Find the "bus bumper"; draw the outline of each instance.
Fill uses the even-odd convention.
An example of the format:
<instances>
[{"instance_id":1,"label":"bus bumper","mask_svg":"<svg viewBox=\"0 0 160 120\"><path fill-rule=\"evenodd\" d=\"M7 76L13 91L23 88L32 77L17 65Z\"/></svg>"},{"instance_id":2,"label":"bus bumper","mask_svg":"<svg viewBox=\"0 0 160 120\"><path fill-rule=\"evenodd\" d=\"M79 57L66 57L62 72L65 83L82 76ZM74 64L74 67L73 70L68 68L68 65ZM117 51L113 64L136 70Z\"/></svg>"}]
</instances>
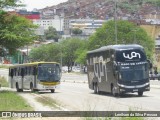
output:
<instances>
[{"instance_id":1,"label":"bus bumper","mask_svg":"<svg viewBox=\"0 0 160 120\"><path fill-rule=\"evenodd\" d=\"M150 84L147 85L142 87L133 86L135 87L129 87L131 86L125 87L126 86L122 87L124 86L119 86L119 93L126 93L130 92L134 93L132 92L145 91L150 91Z\"/></svg>"},{"instance_id":2,"label":"bus bumper","mask_svg":"<svg viewBox=\"0 0 160 120\"><path fill-rule=\"evenodd\" d=\"M50 86L38 84L37 87L37 89L42 90L57 89L58 88L59 90L60 86L61 85L57 85L51 86L50 84Z\"/></svg>"}]
</instances>

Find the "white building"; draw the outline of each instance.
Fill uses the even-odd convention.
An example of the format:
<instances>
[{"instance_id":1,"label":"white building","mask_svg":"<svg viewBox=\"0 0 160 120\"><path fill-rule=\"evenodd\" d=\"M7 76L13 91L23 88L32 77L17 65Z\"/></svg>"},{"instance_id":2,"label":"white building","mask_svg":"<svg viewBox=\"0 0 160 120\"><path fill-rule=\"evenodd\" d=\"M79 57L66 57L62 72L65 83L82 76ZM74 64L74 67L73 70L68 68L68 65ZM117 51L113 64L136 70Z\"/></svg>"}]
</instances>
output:
<instances>
[{"instance_id":1,"label":"white building","mask_svg":"<svg viewBox=\"0 0 160 120\"><path fill-rule=\"evenodd\" d=\"M103 23L107 21L108 20L101 20L87 19L72 19L71 21L70 19L69 26L70 29L74 28L78 28L82 30L84 34L85 33L87 35L89 35L95 32L96 29L102 27Z\"/></svg>"},{"instance_id":2,"label":"white building","mask_svg":"<svg viewBox=\"0 0 160 120\"><path fill-rule=\"evenodd\" d=\"M160 24L160 19L145 19L147 23L148 22L152 24Z\"/></svg>"},{"instance_id":3,"label":"white building","mask_svg":"<svg viewBox=\"0 0 160 120\"><path fill-rule=\"evenodd\" d=\"M86 19L65 19L58 16L53 17L56 19L41 19L33 20L33 24L35 24L39 26L45 30L50 26L54 27L57 31L61 31L62 34L62 31L65 35L69 35L72 34L71 31L73 28L79 28L84 32L81 34L89 36L95 32L97 28L98 28L102 27L103 23L107 21L108 20L102 20ZM42 31L41 29L40 33Z\"/></svg>"},{"instance_id":4,"label":"white building","mask_svg":"<svg viewBox=\"0 0 160 120\"><path fill-rule=\"evenodd\" d=\"M44 28L44 30L48 29L49 25L50 26L54 27L57 31L63 31L63 27L64 19L62 18L56 18L54 19L39 19L33 20L33 24L35 24L39 26Z\"/></svg>"}]
</instances>

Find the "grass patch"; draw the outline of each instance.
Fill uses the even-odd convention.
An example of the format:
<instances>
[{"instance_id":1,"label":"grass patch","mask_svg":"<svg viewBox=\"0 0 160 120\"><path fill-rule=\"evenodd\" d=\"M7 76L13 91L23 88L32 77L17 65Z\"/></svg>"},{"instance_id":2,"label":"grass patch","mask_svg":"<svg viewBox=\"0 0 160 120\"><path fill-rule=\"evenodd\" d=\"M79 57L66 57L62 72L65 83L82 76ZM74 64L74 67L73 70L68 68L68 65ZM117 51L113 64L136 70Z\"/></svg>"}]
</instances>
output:
<instances>
[{"instance_id":1,"label":"grass patch","mask_svg":"<svg viewBox=\"0 0 160 120\"><path fill-rule=\"evenodd\" d=\"M14 110L19 111L31 111L34 109L28 105L24 99L15 92L9 91L0 91L0 111L16 111Z\"/></svg>"},{"instance_id":2,"label":"grass patch","mask_svg":"<svg viewBox=\"0 0 160 120\"><path fill-rule=\"evenodd\" d=\"M0 75L0 83L1 87L9 87L9 84L5 78L6 77L1 77Z\"/></svg>"},{"instance_id":3,"label":"grass patch","mask_svg":"<svg viewBox=\"0 0 160 120\"><path fill-rule=\"evenodd\" d=\"M55 100L49 97L42 96L44 97L37 97L36 100L46 106L57 108L59 109L60 108L56 105L59 105L58 101Z\"/></svg>"}]
</instances>

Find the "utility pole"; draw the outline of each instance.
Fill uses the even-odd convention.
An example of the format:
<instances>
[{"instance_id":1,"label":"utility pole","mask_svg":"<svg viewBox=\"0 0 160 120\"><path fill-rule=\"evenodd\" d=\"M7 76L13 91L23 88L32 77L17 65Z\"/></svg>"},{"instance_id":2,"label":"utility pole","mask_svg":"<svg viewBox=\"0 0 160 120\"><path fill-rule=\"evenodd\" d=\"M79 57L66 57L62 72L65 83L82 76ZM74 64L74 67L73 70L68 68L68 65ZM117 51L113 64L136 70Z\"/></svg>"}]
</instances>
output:
<instances>
[{"instance_id":1,"label":"utility pole","mask_svg":"<svg viewBox=\"0 0 160 120\"><path fill-rule=\"evenodd\" d=\"M114 5L115 3L114 7L115 5L114 16L115 28L115 40L117 45L117 2L118 1L114 0Z\"/></svg>"},{"instance_id":2,"label":"utility pole","mask_svg":"<svg viewBox=\"0 0 160 120\"><path fill-rule=\"evenodd\" d=\"M60 60L61 68L62 70L62 63L63 65L62 61L63 63L62 56L62 45L60 45L61 52L60 53ZM62 39L62 33L61 26L62 28L61 21L61 16L59 16L60 24L60 39ZM60 42L59 40L58 42Z\"/></svg>"}]
</instances>

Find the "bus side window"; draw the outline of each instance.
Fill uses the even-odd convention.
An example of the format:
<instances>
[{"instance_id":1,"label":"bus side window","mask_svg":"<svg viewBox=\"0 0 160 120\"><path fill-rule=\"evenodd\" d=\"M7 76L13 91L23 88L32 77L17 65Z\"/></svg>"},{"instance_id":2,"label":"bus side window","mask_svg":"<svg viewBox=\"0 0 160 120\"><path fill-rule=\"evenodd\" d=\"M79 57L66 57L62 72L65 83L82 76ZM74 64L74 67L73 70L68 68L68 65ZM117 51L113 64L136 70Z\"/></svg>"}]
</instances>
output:
<instances>
[{"instance_id":1,"label":"bus side window","mask_svg":"<svg viewBox=\"0 0 160 120\"><path fill-rule=\"evenodd\" d=\"M16 76L16 73L17 69L15 67L14 69L14 76Z\"/></svg>"},{"instance_id":2,"label":"bus side window","mask_svg":"<svg viewBox=\"0 0 160 120\"><path fill-rule=\"evenodd\" d=\"M27 70L28 75L32 74L31 73L31 67L28 67Z\"/></svg>"},{"instance_id":3,"label":"bus side window","mask_svg":"<svg viewBox=\"0 0 160 120\"><path fill-rule=\"evenodd\" d=\"M27 67L27 75L29 75L29 67Z\"/></svg>"},{"instance_id":4,"label":"bus side window","mask_svg":"<svg viewBox=\"0 0 160 120\"><path fill-rule=\"evenodd\" d=\"M24 74L27 75L27 67L25 67L24 70Z\"/></svg>"},{"instance_id":5,"label":"bus side window","mask_svg":"<svg viewBox=\"0 0 160 120\"><path fill-rule=\"evenodd\" d=\"M33 66L31 66L30 69L30 75L33 75Z\"/></svg>"},{"instance_id":6,"label":"bus side window","mask_svg":"<svg viewBox=\"0 0 160 120\"><path fill-rule=\"evenodd\" d=\"M10 76L13 77L14 75L14 69L11 69L10 72Z\"/></svg>"},{"instance_id":7,"label":"bus side window","mask_svg":"<svg viewBox=\"0 0 160 120\"><path fill-rule=\"evenodd\" d=\"M24 68L21 68L21 76L23 77L25 74L25 72Z\"/></svg>"},{"instance_id":8,"label":"bus side window","mask_svg":"<svg viewBox=\"0 0 160 120\"><path fill-rule=\"evenodd\" d=\"M18 76L21 76L21 68L18 68Z\"/></svg>"}]
</instances>

